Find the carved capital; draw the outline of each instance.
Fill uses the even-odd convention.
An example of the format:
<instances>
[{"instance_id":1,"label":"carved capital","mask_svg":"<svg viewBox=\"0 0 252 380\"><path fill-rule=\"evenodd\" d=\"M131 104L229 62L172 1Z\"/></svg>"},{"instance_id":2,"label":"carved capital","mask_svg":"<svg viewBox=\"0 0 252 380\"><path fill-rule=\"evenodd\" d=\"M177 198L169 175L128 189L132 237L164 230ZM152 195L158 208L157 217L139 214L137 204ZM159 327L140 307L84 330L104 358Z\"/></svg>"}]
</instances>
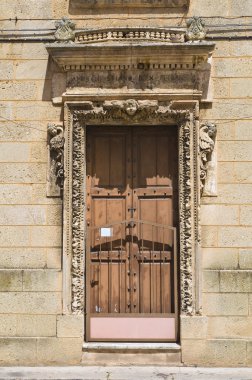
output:
<instances>
[{"instance_id":1,"label":"carved capital","mask_svg":"<svg viewBox=\"0 0 252 380\"><path fill-rule=\"evenodd\" d=\"M49 123L48 126L48 136L49 158L49 167L48 184L48 188L47 190L48 196L60 196L63 189L64 177L64 131L62 126L57 124Z\"/></svg>"},{"instance_id":2,"label":"carved capital","mask_svg":"<svg viewBox=\"0 0 252 380\"><path fill-rule=\"evenodd\" d=\"M187 21L187 25L186 38L188 41L200 41L205 39L206 35L207 32L205 28L205 24L203 20L199 17L194 16Z\"/></svg>"},{"instance_id":3,"label":"carved capital","mask_svg":"<svg viewBox=\"0 0 252 380\"><path fill-rule=\"evenodd\" d=\"M56 26L55 37L56 41L63 42L74 41L75 37L75 31L74 33L75 27L75 23L66 17L63 17L61 20L56 22L55 25Z\"/></svg>"},{"instance_id":4,"label":"carved capital","mask_svg":"<svg viewBox=\"0 0 252 380\"><path fill-rule=\"evenodd\" d=\"M206 123L200 125L199 139L200 159L200 171L201 191L202 194L204 187L207 176L208 167L208 163L211 158L212 153L214 149L217 129L216 125L214 123L206 122Z\"/></svg>"}]
</instances>

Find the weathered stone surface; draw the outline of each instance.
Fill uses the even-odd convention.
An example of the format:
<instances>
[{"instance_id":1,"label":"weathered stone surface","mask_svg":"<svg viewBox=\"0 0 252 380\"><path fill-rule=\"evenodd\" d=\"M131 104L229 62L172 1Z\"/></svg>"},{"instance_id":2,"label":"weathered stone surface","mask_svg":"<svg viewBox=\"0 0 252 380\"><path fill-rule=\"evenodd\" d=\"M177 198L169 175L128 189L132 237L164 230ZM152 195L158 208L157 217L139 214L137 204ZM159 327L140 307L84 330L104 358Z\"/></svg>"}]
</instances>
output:
<instances>
[{"instance_id":1,"label":"weathered stone surface","mask_svg":"<svg viewBox=\"0 0 252 380\"><path fill-rule=\"evenodd\" d=\"M247 56L252 56L252 48L250 43L249 40L241 40L237 41L234 40L229 42L230 50L231 55L237 57L244 56L249 57Z\"/></svg>"},{"instance_id":2,"label":"weathered stone surface","mask_svg":"<svg viewBox=\"0 0 252 380\"><path fill-rule=\"evenodd\" d=\"M181 316L180 318L181 328L181 338L182 340L187 339L206 339L207 335L207 332L208 318L200 316L188 317Z\"/></svg>"},{"instance_id":3,"label":"weathered stone surface","mask_svg":"<svg viewBox=\"0 0 252 380\"><path fill-rule=\"evenodd\" d=\"M22 291L22 273L21 271L17 271L1 270L0 273L0 288L2 292L21 291Z\"/></svg>"},{"instance_id":4,"label":"weathered stone surface","mask_svg":"<svg viewBox=\"0 0 252 380\"><path fill-rule=\"evenodd\" d=\"M21 247L28 246L29 248L30 240L30 232L29 227L23 226L14 226L16 227L10 226L0 226L0 247Z\"/></svg>"},{"instance_id":5,"label":"weathered stone surface","mask_svg":"<svg viewBox=\"0 0 252 380\"><path fill-rule=\"evenodd\" d=\"M47 250L42 248L30 248L25 247L21 248L0 248L0 269L30 269L45 268L49 264L47 261Z\"/></svg>"},{"instance_id":6,"label":"weathered stone surface","mask_svg":"<svg viewBox=\"0 0 252 380\"><path fill-rule=\"evenodd\" d=\"M46 197L46 188L45 184L33 184L32 187L31 191L32 195L32 199L31 203L36 204L62 204L62 199L58 197L59 198L52 198Z\"/></svg>"},{"instance_id":7,"label":"weathered stone surface","mask_svg":"<svg viewBox=\"0 0 252 380\"><path fill-rule=\"evenodd\" d=\"M252 183L252 167L251 162L236 162L238 163L234 163L234 171L235 181L241 183Z\"/></svg>"},{"instance_id":8,"label":"weathered stone surface","mask_svg":"<svg viewBox=\"0 0 252 380\"><path fill-rule=\"evenodd\" d=\"M25 205L27 206L14 205L10 205L6 206L2 205L0 208L0 225L42 225L46 224L46 208L43 206L33 206Z\"/></svg>"},{"instance_id":9,"label":"weathered stone surface","mask_svg":"<svg viewBox=\"0 0 252 380\"><path fill-rule=\"evenodd\" d=\"M220 141L218 145L218 160L221 161L252 161L252 141L233 142L229 141L228 142Z\"/></svg>"},{"instance_id":10,"label":"weathered stone surface","mask_svg":"<svg viewBox=\"0 0 252 380\"><path fill-rule=\"evenodd\" d=\"M51 77L51 73L48 69L48 61L47 59L43 60L32 60L28 60L16 61L16 63L15 78L18 80L22 79L23 80L27 80L36 79L34 80L43 79L47 79Z\"/></svg>"},{"instance_id":11,"label":"weathered stone surface","mask_svg":"<svg viewBox=\"0 0 252 380\"><path fill-rule=\"evenodd\" d=\"M62 259L61 260L62 253L62 249L60 248L48 248L47 251L47 268L56 269L61 269L61 265Z\"/></svg>"},{"instance_id":12,"label":"weathered stone surface","mask_svg":"<svg viewBox=\"0 0 252 380\"><path fill-rule=\"evenodd\" d=\"M3 183L46 183L46 164L16 163L0 163L0 181Z\"/></svg>"},{"instance_id":13,"label":"weathered stone surface","mask_svg":"<svg viewBox=\"0 0 252 380\"><path fill-rule=\"evenodd\" d=\"M32 247L61 247L62 243L62 228L57 226L32 226L34 227L30 227L31 238L30 245Z\"/></svg>"},{"instance_id":14,"label":"weathered stone surface","mask_svg":"<svg viewBox=\"0 0 252 380\"><path fill-rule=\"evenodd\" d=\"M230 316L226 317L208 317L208 338L223 338L246 339L251 339L251 332L252 318L244 317L232 317Z\"/></svg>"},{"instance_id":15,"label":"weathered stone surface","mask_svg":"<svg viewBox=\"0 0 252 380\"><path fill-rule=\"evenodd\" d=\"M9 100L37 100L38 98L38 84L34 82L30 81L1 81L0 84L0 91L3 91L4 95L4 99Z\"/></svg>"},{"instance_id":16,"label":"weathered stone surface","mask_svg":"<svg viewBox=\"0 0 252 380\"><path fill-rule=\"evenodd\" d=\"M248 1L230 0L230 5L229 3L230 15L232 16L241 15L246 16L251 14L252 12L252 6L251 2Z\"/></svg>"},{"instance_id":17,"label":"weathered stone surface","mask_svg":"<svg viewBox=\"0 0 252 380\"><path fill-rule=\"evenodd\" d=\"M218 229L217 227L209 226L203 226L202 229L202 247L216 247L218 243Z\"/></svg>"},{"instance_id":18,"label":"weathered stone surface","mask_svg":"<svg viewBox=\"0 0 252 380\"><path fill-rule=\"evenodd\" d=\"M252 184L219 184L218 187L218 198L211 198L209 197L205 199L203 197L202 202L203 203L214 203L218 202L218 204L251 204Z\"/></svg>"},{"instance_id":19,"label":"weathered stone surface","mask_svg":"<svg viewBox=\"0 0 252 380\"><path fill-rule=\"evenodd\" d=\"M200 114L202 119L207 120L214 120L218 119L222 122L223 121L231 120L231 122L240 119L242 114L242 118L251 118L251 108L252 100L247 98L242 100L238 99L232 99L232 102L230 102L230 99L220 99L214 102L212 108L201 109Z\"/></svg>"},{"instance_id":20,"label":"weathered stone surface","mask_svg":"<svg viewBox=\"0 0 252 380\"><path fill-rule=\"evenodd\" d=\"M230 90L230 79L226 78L213 78L213 97L216 98L226 98L230 96L229 94Z\"/></svg>"},{"instance_id":21,"label":"weathered stone surface","mask_svg":"<svg viewBox=\"0 0 252 380\"><path fill-rule=\"evenodd\" d=\"M60 205L49 205L51 206L47 206L47 224L50 225L62 225L62 206Z\"/></svg>"},{"instance_id":22,"label":"weathered stone surface","mask_svg":"<svg viewBox=\"0 0 252 380\"><path fill-rule=\"evenodd\" d=\"M48 155L47 145L46 142L37 142L32 144L31 143L30 156L30 161L33 162L47 163Z\"/></svg>"},{"instance_id":23,"label":"weathered stone surface","mask_svg":"<svg viewBox=\"0 0 252 380\"><path fill-rule=\"evenodd\" d=\"M241 249L239 252L239 267L242 269L252 269L252 249Z\"/></svg>"},{"instance_id":24,"label":"weathered stone surface","mask_svg":"<svg viewBox=\"0 0 252 380\"><path fill-rule=\"evenodd\" d=\"M37 340L37 348L38 362L41 364L51 365L60 364L69 364L67 365L76 364L80 364L81 360L83 338L41 338Z\"/></svg>"},{"instance_id":25,"label":"weathered stone surface","mask_svg":"<svg viewBox=\"0 0 252 380\"><path fill-rule=\"evenodd\" d=\"M231 122L225 123L218 123L218 141L225 140L223 141L230 140L235 140L235 122L229 121Z\"/></svg>"},{"instance_id":26,"label":"weathered stone surface","mask_svg":"<svg viewBox=\"0 0 252 380\"><path fill-rule=\"evenodd\" d=\"M17 333L17 316L12 314L4 314L0 315L0 336L3 337L7 336L11 337L16 335Z\"/></svg>"},{"instance_id":27,"label":"weathered stone surface","mask_svg":"<svg viewBox=\"0 0 252 380\"><path fill-rule=\"evenodd\" d=\"M56 315L16 315L17 323L16 332L17 336L36 337L51 337L56 336Z\"/></svg>"},{"instance_id":28,"label":"weathered stone surface","mask_svg":"<svg viewBox=\"0 0 252 380\"><path fill-rule=\"evenodd\" d=\"M252 342L250 341L248 341L247 344L247 364L248 366L252 366Z\"/></svg>"},{"instance_id":29,"label":"weathered stone surface","mask_svg":"<svg viewBox=\"0 0 252 380\"><path fill-rule=\"evenodd\" d=\"M62 309L61 300L61 292L0 292L0 313L4 313L37 314L57 314L61 313L61 307Z\"/></svg>"},{"instance_id":30,"label":"weathered stone surface","mask_svg":"<svg viewBox=\"0 0 252 380\"><path fill-rule=\"evenodd\" d=\"M195 1L192 1L190 5L190 11L189 15L202 16L215 16L216 14L220 14L224 16L226 15L227 17L228 13L228 0L223 0L225 1L220 2L217 0L206 0L203 2L199 0Z\"/></svg>"},{"instance_id":31,"label":"weathered stone surface","mask_svg":"<svg viewBox=\"0 0 252 380\"><path fill-rule=\"evenodd\" d=\"M72 337L83 338L84 334L84 317L80 315L64 315L62 316L58 316L57 319L57 336L61 338L68 337Z\"/></svg>"},{"instance_id":32,"label":"weathered stone surface","mask_svg":"<svg viewBox=\"0 0 252 380\"><path fill-rule=\"evenodd\" d=\"M252 97L252 79L250 78L238 78L236 79L230 79L230 93L231 97L235 98L239 98Z\"/></svg>"},{"instance_id":33,"label":"weathered stone surface","mask_svg":"<svg viewBox=\"0 0 252 380\"><path fill-rule=\"evenodd\" d=\"M9 121L4 121L0 120L0 141L5 142L9 141L18 142L23 142L44 141L46 144L46 135L47 125L40 122L28 122L20 123L13 125L13 123Z\"/></svg>"},{"instance_id":34,"label":"weathered stone surface","mask_svg":"<svg viewBox=\"0 0 252 380\"><path fill-rule=\"evenodd\" d=\"M27 4L26 0L17 0L13 3L13 7L9 7L9 3L8 0L2 0L1 4L2 12L2 18L13 18L13 14L18 18L30 18L28 19L37 18L52 18L51 9L51 0L41 0L39 3L35 0L30 0L28 4Z\"/></svg>"},{"instance_id":35,"label":"weathered stone surface","mask_svg":"<svg viewBox=\"0 0 252 380\"><path fill-rule=\"evenodd\" d=\"M216 58L214 62L214 76L219 77L240 77L238 78L245 77L250 77L251 73L250 66L250 59L246 57L247 58L238 58L240 59L232 58L227 58L229 59L221 58Z\"/></svg>"},{"instance_id":36,"label":"weathered stone surface","mask_svg":"<svg viewBox=\"0 0 252 380\"><path fill-rule=\"evenodd\" d=\"M245 365L246 361L246 341L242 340L233 340L229 339L225 340L210 340L206 341L202 340L182 340L182 359L185 364L189 365L193 365L199 364L209 366L224 366L222 365L231 366L240 366Z\"/></svg>"},{"instance_id":37,"label":"weathered stone surface","mask_svg":"<svg viewBox=\"0 0 252 380\"><path fill-rule=\"evenodd\" d=\"M20 204L30 204L32 201L32 197L31 193L32 187L28 184L0 184L0 204L14 204L12 205Z\"/></svg>"},{"instance_id":38,"label":"weathered stone surface","mask_svg":"<svg viewBox=\"0 0 252 380\"><path fill-rule=\"evenodd\" d=\"M218 183L232 183L236 182L236 178L235 174L234 165L237 163L231 162L218 162Z\"/></svg>"},{"instance_id":39,"label":"weathered stone surface","mask_svg":"<svg viewBox=\"0 0 252 380\"><path fill-rule=\"evenodd\" d=\"M252 120L237 120L235 124L235 136L237 140L252 140Z\"/></svg>"},{"instance_id":40,"label":"weathered stone surface","mask_svg":"<svg viewBox=\"0 0 252 380\"><path fill-rule=\"evenodd\" d=\"M202 225L238 225L239 223L239 208L238 206L234 206L212 205L202 205L201 210L201 221Z\"/></svg>"},{"instance_id":41,"label":"weathered stone surface","mask_svg":"<svg viewBox=\"0 0 252 380\"><path fill-rule=\"evenodd\" d=\"M28 271L24 270L23 273L23 291L33 291L31 292L40 291L61 291L62 289L62 275L59 271L49 270L30 270Z\"/></svg>"},{"instance_id":42,"label":"weathered stone surface","mask_svg":"<svg viewBox=\"0 0 252 380\"><path fill-rule=\"evenodd\" d=\"M220 291L223 292L227 292L231 293L232 292L237 293L235 292L241 293L243 292L248 293L252 291L252 271L221 271L220 274Z\"/></svg>"},{"instance_id":43,"label":"weathered stone surface","mask_svg":"<svg viewBox=\"0 0 252 380\"><path fill-rule=\"evenodd\" d=\"M219 292L220 290L220 272L211 270L212 271L206 271L206 269L203 273L203 292Z\"/></svg>"},{"instance_id":44,"label":"weathered stone surface","mask_svg":"<svg viewBox=\"0 0 252 380\"><path fill-rule=\"evenodd\" d=\"M0 56L1 60L3 58L8 60L25 59L30 59L28 60L34 59L38 60L39 59L46 59L48 58L48 54L45 47L44 43L40 43L36 41L35 43L33 42L26 43L22 42L12 42L11 44L1 43L0 46Z\"/></svg>"},{"instance_id":45,"label":"weathered stone surface","mask_svg":"<svg viewBox=\"0 0 252 380\"><path fill-rule=\"evenodd\" d=\"M37 354L36 350L37 344L36 339L28 338L15 338L0 338L0 366L9 365L34 365L37 361Z\"/></svg>"},{"instance_id":46,"label":"weathered stone surface","mask_svg":"<svg viewBox=\"0 0 252 380\"><path fill-rule=\"evenodd\" d=\"M14 72L14 67L12 62L5 60L7 61L1 61L0 64L0 80L9 80L13 78Z\"/></svg>"},{"instance_id":47,"label":"weathered stone surface","mask_svg":"<svg viewBox=\"0 0 252 380\"><path fill-rule=\"evenodd\" d=\"M13 111L14 120L20 121L20 120L26 123L27 119L28 121L32 121L32 120L41 122L42 121L47 121L58 120L60 119L60 115L62 111L60 107L53 107L52 102L45 101L41 102L37 101L32 103L32 108L30 102L21 101L17 103L10 103L5 106L11 108ZM6 111L8 111L7 107Z\"/></svg>"},{"instance_id":48,"label":"weathered stone surface","mask_svg":"<svg viewBox=\"0 0 252 380\"><path fill-rule=\"evenodd\" d=\"M202 249L202 262L203 268L208 269L217 269L215 270L224 269L234 269L238 268L238 249L230 248L206 248Z\"/></svg>"},{"instance_id":49,"label":"weathered stone surface","mask_svg":"<svg viewBox=\"0 0 252 380\"><path fill-rule=\"evenodd\" d=\"M214 293L212 294L208 293L203 295L203 311L206 315L223 316L231 315L235 316L244 315L248 316L248 295L243 293L239 294L240 293L230 294L220 294Z\"/></svg>"},{"instance_id":50,"label":"weathered stone surface","mask_svg":"<svg viewBox=\"0 0 252 380\"><path fill-rule=\"evenodd\" d=\"M246 225L251 226L252 224L252 206L247 205L245 206L241 206L240 209L240 224L242 225Z\"/></svg>"},{"instance_id":51,"label":"weathered stone surface","mask_svg":"<svg viewBox=\"0 0 252 380\"><path fill-rule=\"evenodd\" d=\"M29 162L30 152L30 148L29 144L11 143L0 143L0 162Z\"/></svg>"},{"instance_id":52,"label":"weathered stone surface","mask_svg":"<svg viewBox=\"0 0 252 380\"><path fill-rule=\"evenodd\" d=\"M252 227L219 227L218 239L220 248L221 247L251 247L252 245Z\"/></svg>"}]
</instances>

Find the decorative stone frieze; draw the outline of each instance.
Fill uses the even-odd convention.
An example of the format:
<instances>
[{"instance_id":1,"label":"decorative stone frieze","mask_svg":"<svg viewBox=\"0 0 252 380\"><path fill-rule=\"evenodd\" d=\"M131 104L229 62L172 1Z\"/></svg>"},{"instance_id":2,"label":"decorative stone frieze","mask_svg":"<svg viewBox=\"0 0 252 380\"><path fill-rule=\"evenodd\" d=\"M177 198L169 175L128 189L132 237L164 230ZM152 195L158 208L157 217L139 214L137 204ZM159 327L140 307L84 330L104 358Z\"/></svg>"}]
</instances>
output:
<instances>
[{"instance_id":1,"label":"decorative stone frieze","mask_svg":"<svg viewBox=\"0 0 252 380\"><path fill-rule=\"evenodd\" d=\"M211 159L212 153L214 149L217 129L215 124L214 123L206 122L206 123L200 125L199 141L200 153L200 171L201 189L201 193L203 193L205 184L207 178L208 172L208 164Z\"/></svg>"},{"instance_id":2,"label":"decorative stone frieze","mask_svg":"<svg viewBox=\"0 0 252 380\"><path fill-rule=\"evenodd\" d=\"M48 126L48 142L49 162L48 167L47 190L47 196L60 196L63 189L64 175L64 131L62 126L57 124L50 123Z\"/></svg>"},{"instance_id":3,"label":"decorative stone frieze","mask_svg":"<svg viewBox=\"0 0 252 380\"><path fill-rule=\"evenodd\" d=\"M66 17L63 17L61 20L56 22L55 25L56 26L55 37L56 41L65 42L73 41L75 38L75 31L74 33L75 27L75 23L70 20Z\"/></svg>"},{"instance_id":4,"label":"decorative stone frieze","mask_svg":"<svg viewBox=\"0 0 252 380\"><path fill-rule=\"evenodd\" d=\"M71 284L72 290L68 294L69 298L66 302L74 314L80 314L84 312L85 286L84 273L86 228L84 223L85 217L85 169L86 165L85 142L86 126L95 125L124 125L173 125L178 125L179 143L179 195L180 209L179 213L180 225L180 272L181 310L183 314L190 315L195 313L195 282L194 267L196 247L199 243L198 222L199 200L198 170L197 161L198 153L197 149L198 107L196 101L186 102L161 102L157 100L139 99L131 98L96 101L86 101L66 103L66 156L65 161L69 163L66 172L65 190L64 255L71 261L67 267L70 271Z\"/></svg>"},{"instance_id":5,"label":"decorative stone frieze","mask_svg":"<svg viewBox=\"0 0 252 380\"><path fill-rule=\"evenodd\" d=\"M205 39L206 35L207 32L205 28L205 24L203 20L199 17L195 17L197 16L193 17L187 21L187 30L185 35L186 39L187 40L192 42L195 41L201 41Z\"/></svg>"}]
</instances>

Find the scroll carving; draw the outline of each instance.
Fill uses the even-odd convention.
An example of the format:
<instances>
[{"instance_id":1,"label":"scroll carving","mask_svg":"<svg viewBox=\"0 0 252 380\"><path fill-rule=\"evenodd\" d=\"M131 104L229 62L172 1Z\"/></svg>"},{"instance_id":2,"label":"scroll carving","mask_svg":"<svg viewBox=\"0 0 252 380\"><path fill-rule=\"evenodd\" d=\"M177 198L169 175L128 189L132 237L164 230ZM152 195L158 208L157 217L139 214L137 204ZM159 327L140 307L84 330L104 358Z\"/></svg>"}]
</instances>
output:
<instances>
[{"instance_id":1,"label":"scroll carving","mask_svg":"<svg viewBox=\"0 0 252 380\"><path fill-rule=\"evenodd\" d=\"M200 17L196 17L196 16L188 20L187 23L186 39L189 41L200 41L205 39L206 35L205 23L204 22Z\"/></svg>"},{"instance_id":2,"label":"scroll carving","mask_svg":"<svg viewBox=\"0 0 252 380\"><path fill-rule=\"evenodd\" d=\"M203 193L205 183L207 178L208 170L208 164L211 158L214 148L217 129L215 124L207 122L208 123L201 124L200 129L199 139L200 157L200 173L201 189L201 193Z\"/></svg>"},{"instance_id":3,"label":"scroll carving","mask_svg":"<svg viewBox=\"0 0 252 380\"><path fill-rule=\"evenodd\" d=\"M64 131L62 126L60 125L50 123L48 126L48 136L49 158L48 178L47 195L50 196L60 196L63 189L64 179Z\"/></svg>"},{"instance_id":4,"label":"scroll carving","mask_svg":"<svg viewBox=\"0 0 252 380\"><path fill-rule=\"evenodd\" d=\"M195 236L196 226L198 222L197 215L194 215L194 201L195 197L194 193L198 187L191 185L194 180L193 172L192 168L194 155L192 151L193 125L194 111L186 109L175 109L172 102L160 105L157 101L147 101L141 100L129 99L127 100L105 101L102 103L97 103L88 101L81 103L81 108L75 108L72 110L73 120L73 130L72 203L72 218L70 222L72 225L72 312L76 314L83 313L84 293L84 250L83 243L85 235L85 228L81 226L84 210L84 197L83 193L84 183L83 174L81 170L84 161L83 150L86 125L118 124L119 121L121 125L148 124L177 124L179 129L179 171L180 193L180 261L181 295L181 309L182 313L190 315L194 313L193 265L193 254L195 243L198 237Z\"/></svg>"}]
</instances>

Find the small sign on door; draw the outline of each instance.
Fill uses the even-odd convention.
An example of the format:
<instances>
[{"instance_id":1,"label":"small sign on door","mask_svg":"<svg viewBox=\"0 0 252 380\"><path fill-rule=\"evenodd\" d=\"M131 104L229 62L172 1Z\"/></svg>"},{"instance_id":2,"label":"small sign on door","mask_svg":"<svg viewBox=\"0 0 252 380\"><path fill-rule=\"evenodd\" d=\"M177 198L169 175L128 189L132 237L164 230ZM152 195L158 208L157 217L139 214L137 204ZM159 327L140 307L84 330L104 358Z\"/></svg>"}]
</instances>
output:
<instances>
[{"instance_id":1,"label":"small sign on door","mask_svg":"<svg viewBox=\"0 0 252 380\"><path fill-rule=\"evenodd\" d=\"M113 235L113 228L109 228L105 227L103 228L101 228L100 231L100 236L103 237L112 237Z\"/></svg>"}]
</instances>

